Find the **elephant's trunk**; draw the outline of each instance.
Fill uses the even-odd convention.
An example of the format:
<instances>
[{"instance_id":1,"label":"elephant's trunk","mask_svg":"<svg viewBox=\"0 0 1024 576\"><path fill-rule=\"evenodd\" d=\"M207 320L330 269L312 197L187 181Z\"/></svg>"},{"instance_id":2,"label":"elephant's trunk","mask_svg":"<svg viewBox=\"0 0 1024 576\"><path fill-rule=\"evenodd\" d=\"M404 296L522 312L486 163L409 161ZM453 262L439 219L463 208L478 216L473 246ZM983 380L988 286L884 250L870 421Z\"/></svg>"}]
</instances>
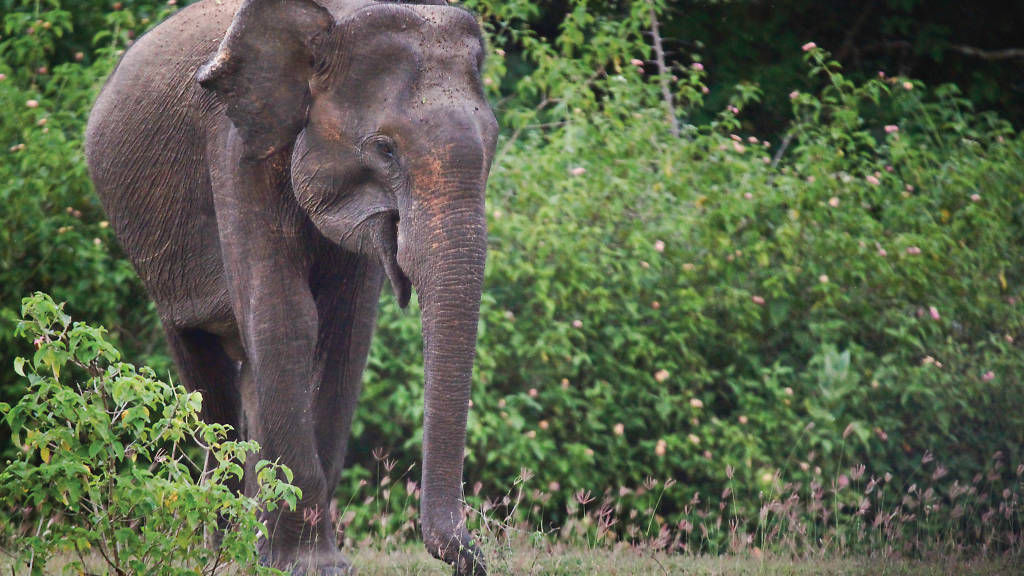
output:
<instances>
[{"instance_id":1,"label":"elephant's trunk","mask_svg":"<svg viewBox=\"0 0 1024 576\"><path fill-rule=\"evenodd\" d=\"M466 426L487 244L483 189L479 170L470 178L448 172L427 192L421 187L411 205L412 223L408 231L399 223L399 261L417 291L421 309L425 379L421 520L425 543L432 553L452 563L462 564L477 558L462 519L462 479Z\"/></svg>"}]
</instances>

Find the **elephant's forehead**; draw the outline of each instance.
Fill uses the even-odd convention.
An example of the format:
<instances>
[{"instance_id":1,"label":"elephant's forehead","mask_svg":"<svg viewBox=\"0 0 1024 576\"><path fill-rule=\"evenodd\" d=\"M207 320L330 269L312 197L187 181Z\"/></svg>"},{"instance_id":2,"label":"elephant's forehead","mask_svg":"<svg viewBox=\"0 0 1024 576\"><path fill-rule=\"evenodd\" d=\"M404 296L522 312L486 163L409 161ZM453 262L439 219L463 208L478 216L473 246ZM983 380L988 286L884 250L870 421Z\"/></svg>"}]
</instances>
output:
<instances>
[{"instance_id":1,"label":"elephant's forehead","mask_svg":"<svg viewBox=\"0 0 1024 576\"><path fill-rule=\"evenodd\" d=\"M475 20L463 10L449 7L421 6L453 12L456 16L445 13L443 18L429 10L425 16L407 9L393 12L394 20L376 21L377 26L387 24L387 28L370 33L368 29L358 29L347 41L339 39L336 50L339 65L334 67L331 81L345 98L355 97L358 101L383 103L382 98L408 109L426 104L451 103L482 97L479 74L482 51L482 46Z\"/></svg>"},{"instance_id":2,"label":"elephant's forehead","mask_svg":"<svg viewBox=\"0 0 1024 576\"><path fill-rule=\"evenodd\" d=\"M372 9L354 10L349 20L352 36L348 48L363 48L384 47L387 52L394 52L396 48L403 48L411 52L413 56L426 59L455 59L470 60L479 65L483 47L480 29L474 17L464 9L448 6L403 4L399 5L376 5Z\"/></svg>"}]
</instances>

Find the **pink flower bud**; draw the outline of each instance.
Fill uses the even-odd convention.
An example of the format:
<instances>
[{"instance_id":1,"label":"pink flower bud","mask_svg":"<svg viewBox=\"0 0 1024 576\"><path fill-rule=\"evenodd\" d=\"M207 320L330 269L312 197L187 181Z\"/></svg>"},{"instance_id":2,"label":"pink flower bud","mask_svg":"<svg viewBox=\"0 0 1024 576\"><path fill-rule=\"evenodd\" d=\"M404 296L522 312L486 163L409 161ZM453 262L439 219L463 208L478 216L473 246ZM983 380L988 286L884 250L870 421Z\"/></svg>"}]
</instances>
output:
<instances>
[{"instance_id":1,"label":"pink flower bud","mask_svg":"<svg viewBox=\"0 0 1024 576\"><path fill-rule=\"evenodd\" d=\"M988 382L992 381L995 377L995 375L993 371L987 371L982 377L983 382Z\"/></svg>"},{"instance_id":2,"label":"pink flower bud","mask_svg":"<svg viewBox=\"0 0 1024 576\"><path fill-rule=\"evenodd\" d=\"M580 176L586 173L586 169L582 167L575 167L570 170L570 173L574 176Z\"/></svg>"},{"instance_id":3,"label":"pink flower bud","mask_svg":"<svg viewBox=\"0 0 1024 576\"><path fill-rule=\"evenodd\" d=\"M694 62L691 66L692 70L703 71L704 67L702 63L698 62Z\"/></svg>"},{"instance_id":4,"label":"pink flower bud","mask_svg":"<svg viewBox=\"0 0 1024 576\"><path fill-rule=\"evenodd\" d=\"M30 99L25 102L25 106L32 109L37 108L39 105L38 101L34 99Z\"/></svg>"},{"instance_id":5,"label":"pink flower bud","mask_svg":"<svg viewBox=\"0 0 1024 576\"><path fill-rule=\"evenodd\" d=\"M899 131L899 127L896 125L886 125L884 128L885 132L889 134L895 133Z\"/></svg>"},{"instance_id":6,"label":"pink flower bud","mask_svg":"<svg viewBox=\"0 0 1024 576\"><path fill-rule=\"evenodd\" d=\"M803 52L808 52L816 48L817 48L817 46L815 42L808 42L803 45L802 46L801 48Z\"/></svg>"},{"instance_id":7,"label":"pink flower bud","mask_svg":"<svg viewBox=\"0 0 1024 576\"><path fill-rule=\"evenodd\" d=\"M794 90L789 94L789 98L792 100L797 98L800 94L799 91Z\"/></svg>"},{"instance_id":8,"label":"pink flower bud","mask_svg":"<svg viewBox=\"0 0 1024 576\"><path fill-rule=\"evenodd\" d=\"M758 295L755 295L751 297L752 302L758 305L764 306L765 302L766 302L764 298Z\"/></svg>"},{"instance_id":9,"label":"pink flower bud","mask_svg":"<svg viewBox=\"0 0 1024 576\"><path fill-rule=\"evenodd\" d=\"M932 319L938 321L936 320L940 320L940 316L939 312L935 306L929 306L929 313Z\"/></svg>"},{"instance_id":10,"label":"pink flower bud","mask_svg":"<svg viewBox=\"0 0 1024 576\"><path fill-rule=\"evenodd\" d=\"M880 184L880 181L877 176L873 175L869 175L867 176L866 177L866 181L871 184L876 186Z\"/></svg>"},{"instance_id":11,"label":"pink flower bud","mask_svg":"<svg viewBox=\"0 0 1024 576\"><path fill-rule=\"evenodd\" d=\"M642 60L634 58L635 59L631 59L630 63L634 66L639 67L643 67L644 63Z\"/></svg>"}]
</instances>

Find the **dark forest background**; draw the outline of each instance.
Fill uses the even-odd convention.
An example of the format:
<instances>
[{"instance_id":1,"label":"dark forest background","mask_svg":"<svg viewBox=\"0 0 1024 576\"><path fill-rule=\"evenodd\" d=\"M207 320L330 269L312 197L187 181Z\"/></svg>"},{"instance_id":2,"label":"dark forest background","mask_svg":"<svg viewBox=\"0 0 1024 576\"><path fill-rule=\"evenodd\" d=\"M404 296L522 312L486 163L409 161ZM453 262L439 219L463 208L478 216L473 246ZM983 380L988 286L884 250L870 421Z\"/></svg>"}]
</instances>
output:
<instances>
[{"instance_id":1,"label":"dark forest background","mask_svg":"<svg viewBox=\"0 0 1024 576\"><path fill-rule=\"evenodd\" d=\"M917 78L929 85L955 83L979 110L994 110L1020 128L1024 118L1024 2L1000 1L965 2L954 0L779 1L700 1L670 0L662 18L662 36L668 61L686 64L697 54L709 71L706 82L712 93L705 101L707 110L723 109L731 87L743 82L759 86L765 94L761 105L744 119L752 130L765 135L780 132L789 118L789 102L785 95L794 89L806 89L811 83L804 72L800 45L812 41L832 52L850 79L860 80L880 73ZM91 53L93 34L104 26L105 7L153 4L149 1L97 2L93 0L67 0L61 4L71 13L75 28L59 46L54 61L71 61L76 52ZM552 40L558 37L561 24L572 8L568 0L534 2L528 24L540 37ZM589 1L588 8L594 13L613 17L630 10L630 1ZM514 49L509 54L510 73L502 83L509 93L518 79L533 67L518 57ZM18 0L3 0L0 4L5 12L19 4Z\"/></svg>"}]
</instances>

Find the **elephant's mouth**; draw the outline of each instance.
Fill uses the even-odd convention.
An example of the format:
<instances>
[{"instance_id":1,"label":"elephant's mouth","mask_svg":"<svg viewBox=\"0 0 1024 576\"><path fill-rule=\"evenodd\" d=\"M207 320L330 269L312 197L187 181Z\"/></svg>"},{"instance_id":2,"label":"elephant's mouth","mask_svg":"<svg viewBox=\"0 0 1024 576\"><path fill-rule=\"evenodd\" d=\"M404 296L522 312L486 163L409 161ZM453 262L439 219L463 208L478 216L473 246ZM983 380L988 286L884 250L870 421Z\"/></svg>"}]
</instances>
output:
<instances>
[{"instance_id":1,"label":"elephant's mouth","mask_svg":"<svg viewBox=\"0 0 1024 576\"><path fill-rule=\"evenodd\" d=\"M373 217L378 219L376 238L377 257L391 283L394 293L399 305L403 309L407 307L411 296L411 281L398 264L398 227L399 217L395 212L379 213Z\"/></svg>"}]
</instances>

